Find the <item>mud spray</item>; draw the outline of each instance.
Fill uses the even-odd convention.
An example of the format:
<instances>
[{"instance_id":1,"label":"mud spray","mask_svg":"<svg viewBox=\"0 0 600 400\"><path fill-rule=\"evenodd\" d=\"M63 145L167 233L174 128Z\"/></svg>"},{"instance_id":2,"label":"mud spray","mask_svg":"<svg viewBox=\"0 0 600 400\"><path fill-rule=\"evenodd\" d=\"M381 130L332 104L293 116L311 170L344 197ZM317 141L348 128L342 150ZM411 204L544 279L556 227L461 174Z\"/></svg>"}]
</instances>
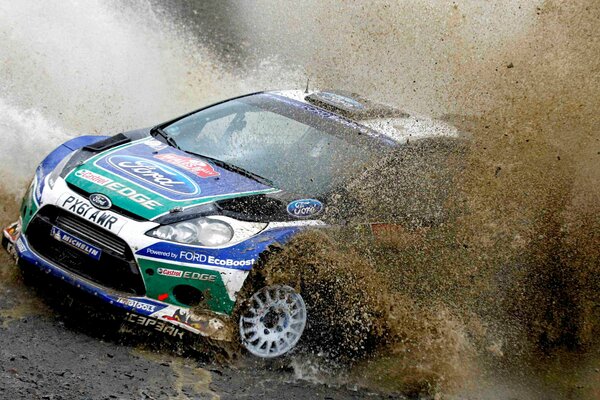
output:
<instances>
[{"instance_id":1,"label":"mud spray","mask_svg":"<svg viewBox=\"0 0 600 400\"><path fill-rule=\"evenodd\" d=\"M169 7L142 2L130 7L102 2L0 3L0 89L3 222L13 217L17 200L42 155L65 138L84 133L115 133L130 128L149 125L220 98L253 90L303 86L308 75L313 86L349 89L407 109L440 116L472 135L472 141L460 151L458 167L451 176L432 176L450 182L437 223L402 216L373 240L362 233L364 218L378 216L381 206L365 188L378 188L385 180L354 187L365 214L353 228L299 237L260 273L265 281L293 283L304 292L323 324L310 327L310 333L322 342L310 362L296 360L297 374L320 380L319 359L328 357L342 362L345 379L382 390L412 394L484 398L599 397L598 354L600 267L600 146L598 108L600 104L600 5L595 1L508 1L496 4L471 1L444 3L415 0L395 4L371 2L269 4L265 2L226 4L236 30L244 35L235 69L199 38L204 36L169 21ZM386 193L388 204L403 204L404 194ZM191 14L182 21L203 17Z\"/></svg>"},{"instance_id":2,"label":"mud spray","mask_svg":"<svg viewBox=\"0 0 600 400\"><path fill-rule=\"evenodd\" d=\"M599 4L591 1L566 4L550 1L542 2L509 2L504 9L465 1L432 8L420 2L407 2L397 7L387 4L353 4L337 9L318 9L312 14L322 38L338 37L331 45L314 49L311 70L326 85L336 84L359 89L381 99L441 115L474 137L464 156L464 168L452 178L454 192L446 199L447 218L441 225L406 224L374 242L348 239L348 232L338 241L304 240L289 248L288 266L307 252L322 256L299 261L298 285L327 283L330 304L341 304L330 312L330 322L341 316L335 325L350 328L335 331L336 337L347 335L355 343L385 343L354 372L381 386L407 393L441 393L493 397L598 396L598 378L581 371L582 380L577 382L578 368L588 368L597 353L600 222L598 205L600 176L599 97ZM387 178L355 188L368 211L377 211L382 201L370 189L385 186ZM287 280L285 265L274 266L274 280ZM556 374L557 359L571 360L560 367L562 374ZM319 265L317 274L308 274L306 266ZM400 209L405 193L397 193L397 203ZM573 363L575 353L586 361ZM363 333L355 326L367 326Z\"/></svg>"}]
</instances>

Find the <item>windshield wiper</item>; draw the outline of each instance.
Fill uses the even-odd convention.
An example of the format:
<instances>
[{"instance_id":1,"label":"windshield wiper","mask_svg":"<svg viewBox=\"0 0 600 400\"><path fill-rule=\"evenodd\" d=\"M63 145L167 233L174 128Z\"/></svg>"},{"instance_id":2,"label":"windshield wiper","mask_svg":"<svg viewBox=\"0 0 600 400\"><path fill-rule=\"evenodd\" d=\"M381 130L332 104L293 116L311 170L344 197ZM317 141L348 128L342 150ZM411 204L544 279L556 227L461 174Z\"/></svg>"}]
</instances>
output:
<instances>
[{"instance_id":1,"label":"windshield wiper","mask_svg":"<svg viewBox=\"0 0 600 400\"><path fill-rule=\"evenodd\" d=\"M187 153L207 160L221 167L230 171L235 172L252 179L264 185L273 187L274 185L272 181L259 175L240 167L225 161L208 156L192 152L184 149L179 149Z\"/></svg>"},{"instance_id":2,"label":"windshield wiper","mask_svg":"<svg viewBox=\"0 0 600 400\"><path fill-rule=\"evenodd\" d=\"M156 136L160 136L165 140L168 145L177 149L181 150L177 144L174 138L167 133L161 128L157 127L156 127L151 130L151 134L155 132Z\"/></svg>"}]
</instances>

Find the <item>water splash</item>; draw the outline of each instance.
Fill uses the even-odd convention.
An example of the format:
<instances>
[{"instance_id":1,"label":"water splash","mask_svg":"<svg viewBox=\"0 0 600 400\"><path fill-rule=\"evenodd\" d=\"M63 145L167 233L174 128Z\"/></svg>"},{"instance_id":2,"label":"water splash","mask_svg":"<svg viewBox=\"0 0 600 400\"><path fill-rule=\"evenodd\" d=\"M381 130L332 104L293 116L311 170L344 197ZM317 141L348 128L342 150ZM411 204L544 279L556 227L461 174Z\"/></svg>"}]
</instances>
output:
<instances>
[{"instance_id":1,"label":"water splash","mask_svg":"<svg viewBox=\"0 0 600 400\"><path fill-rule=\"evenodd\" d=\"M0 193L8 213L15 213L14 199L20 198L27 180L31 179L35 166L47 152L66 139L85 134L109 134L152 125L223 98L280 85L284 87L297 78L293 69L282 69L265 59L251 78L236 74L216 61L212 53L188 31L155 11L149 2L142 1L130 6L94 0L86 2L52 0L45 2L0 2L0 111L3 115L0 130L4 143L0 151L0 170L3 184ZM4 222L13 217L3 214L0 219Z\"/></svg>"}]
</instances>

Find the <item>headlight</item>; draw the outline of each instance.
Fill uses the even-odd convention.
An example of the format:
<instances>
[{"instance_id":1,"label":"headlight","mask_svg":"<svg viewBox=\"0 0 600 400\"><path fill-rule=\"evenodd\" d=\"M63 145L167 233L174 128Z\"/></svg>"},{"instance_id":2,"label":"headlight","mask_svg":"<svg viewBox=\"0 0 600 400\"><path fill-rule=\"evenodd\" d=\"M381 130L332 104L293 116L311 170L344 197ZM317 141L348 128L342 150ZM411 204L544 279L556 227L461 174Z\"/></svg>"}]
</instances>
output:
<instances>
[{"instance_id":1,"label":"headlight","mask_svg":"<svg viewBox=\"0 0 600 400\"><path fill-rule=\"evenodd\" d=\"M161 239L180 243L198 245L209 247L214 247L223 245L231 241L234 236L234 231L231 225L224 221L212 218L202 217L159 227L148 232L147 235Z\"/></svg>"}]
</instances>

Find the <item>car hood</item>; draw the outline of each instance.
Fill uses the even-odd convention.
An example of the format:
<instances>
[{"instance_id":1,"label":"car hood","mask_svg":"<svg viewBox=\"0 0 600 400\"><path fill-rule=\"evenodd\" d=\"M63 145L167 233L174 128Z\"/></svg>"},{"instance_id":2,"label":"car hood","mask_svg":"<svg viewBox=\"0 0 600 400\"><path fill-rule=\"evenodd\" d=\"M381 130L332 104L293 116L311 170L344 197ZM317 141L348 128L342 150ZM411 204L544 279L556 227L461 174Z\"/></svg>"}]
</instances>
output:
<instances>
[{"instance_id":1,"label":"car hood","mask_svg":"<svg viewBox=\"0 0 600 400\"><path fill-rule=\"evenodd\" d=\"M239 197L276 192L278 190L243 175L217 166L203 159L173 148L153 138L145 138L101 152L74 167L64 178L69 185L89 194L100 193L109 197L113 206L145 219L152 220L180 208L184 209L206 203Z\"/></svg>"}]
</instances>

